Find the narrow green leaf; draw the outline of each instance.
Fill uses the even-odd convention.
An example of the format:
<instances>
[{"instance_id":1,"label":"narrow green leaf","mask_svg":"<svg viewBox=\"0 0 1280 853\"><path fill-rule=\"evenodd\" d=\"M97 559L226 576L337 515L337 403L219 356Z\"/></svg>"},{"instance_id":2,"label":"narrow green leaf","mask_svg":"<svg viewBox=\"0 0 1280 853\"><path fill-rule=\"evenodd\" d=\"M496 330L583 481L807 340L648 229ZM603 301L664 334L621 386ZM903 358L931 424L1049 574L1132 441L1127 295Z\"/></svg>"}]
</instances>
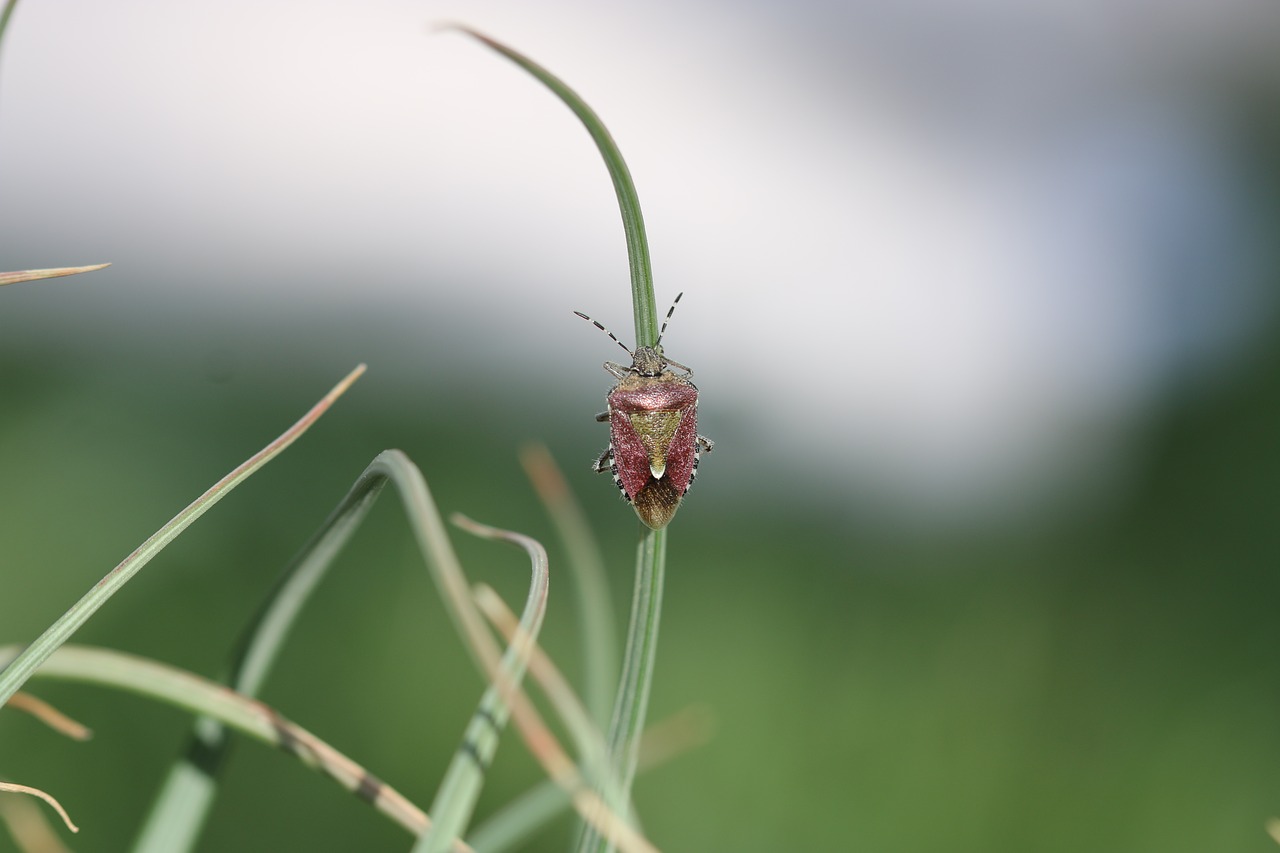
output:
<instances>
[{"instance_id":1,"label":"narrow green leaf","mask_svg":"<svg viewBox=\"0 0 1280 853\"><path fill-rule=\"evenodd\" d=\"M304 605L354 531L360 526L388 480L366 469L321 526L288 565L251 623L246 627L237 646L227 683L240 693L254 697L260 689ZM204 717L196 719L185 751L174 763L132 848L135 853L181 853L194 847L217 792L218 778L233 744L222 724Z\"/></svg>"},{"instance_id":2,"label":"narrow green leaf","mask_svg":"<svg viewBox=\"0 0 1280 853\"><path fill-rule=\"evenodd\" d=\"M484 782L484 774L497 750L498 738L510 715L505 695L519 688L528 666L528 661L545 615L549 579L547 554L540 544L527 536L482 525L455 514L454 523L476 536L510 542L524 549L532 562L532 577L524 611L520 622L521 632L508 646L500 664L499 679L486 689L441 784L431 808L434 822L413 849L415 853L445 853L450 839L462 835L469 823Z\"/></svg>"},{"instance_id":3,"label":"narrow green leaf","mask_svg":"<svg viewBox=\"0 0 1280 853\"><path fill-rule=\"evenodd\" d=\"M509 59L544 84L573 112L587 129L605 162L614 186L623 222L629 259L635 330L635 347L652 346L657 342L658 327L649 250L640 203L628 168L613 138L599 117L578 94L557 77L535 62L509 47L483 34L464 26L451 24L447 27L468 34Z\"/></svg>"},{"instance_id":4,"label":"narrow green leaf","mask_svg":"<svg viewBox=\"0 0 1280 853\"><path fill-rule=\"evenodd\" d=\"M307 430L365 370L365 365L359 365L296 423L263 449L235 469L179 513L103 578L0 673L0 707L4 704L54 651L65 642L104 604L147 563L192 523L238 485L285 449Z\"/></svg>"},{"instance_id":5,"label":"narrow green leaf","mask_svg":"<svg viewBox=\"0 0 1280 853\"><path fill-rule=\"evenodd\" d=\"M638 735L643 727L655 658L666 544L666 529L646 533L638 549L637 582L621 678L609 739L615 763L620 769L624 796L629 790L634 774ZM545 85L571 109L587 129L605 161L614 185L626 234L630 268L636 347L655 345L659 334L648 246L639 201L629 171L614 140L594 111L567 85L538 64L510 48L469 28L456 26L463 31L510 59ZM579 851L608 850L614 848L591 827L586 827L580 837ZM606 802L615 813L627 814L627 800L614 800L606 790Z\"/></svg>"},{"instance_id":6,"label":"narrow green leaf","mask_svg":"<svg viewBox=\"0 0 1280 853\"><path fill-rule=\"evenodd\" d=\"M630 792L637 765L641 733L644 728L655 662L665 569L666 528L648 532L639 544L631 614L621 680L609 734L609 748L623 787L612 798L606 789L606 803L615 811L626 815L630 800ZM579 851L612 850L613 846L591 826L585 826L577 846Z\"/></svg>"},{"instance_id":7,"label":"narrow green leaf","mask_svg":"<svg viewBox=\"0 0 1280 853\"><path fill-rule=\"evenodd\" d=\"M469 587L445 533L445 527L420 471L402 452L386 450L371 463L289 567L248 633L230 682L249 691L258 690L301 607L388 482L394 483L426 562L449 611L483 674L495 673L502 655L471 601ZM134 850L170 853L192 846L216 789L216 780L187 760L177 762ZM199 721L194 751L202 755L201 768L220 768L228 747L226 734L214 720ZM540 620L546 597L546 555L535 558L530 597L538 602L536 616ZM442 832L435 835L446 840L446 849L457 849L457 839ZM453 797L464 789L451 782L440 789ZM507 650L507 656L528 654L515 643ZM496 719L501 717L490 701L486 711ZM510 674L497 682L511 690ZM537 627L532 620L526 628Z\"/></svg>"},{"instance_id":8,"label":"narrow green leaf","mask_svg":"<svg viewBox=\"0 0 1280 853\"><path fill-rule=\"evenodd\" d=\"M563 723L580 757L579 763L588 779L595 781L597 788L604 792L607 799L619 801L621 785L611 763L608 746L601 729L592 719L566 679L543 649L534 644L529 659L530 674ZM475 602L508 642L514 642L522 633L516 617L491 587L480 583L475 590ZM499 825L507 835L521 822L530 820L533 814L513 803L514 819L506 818L500 823L491 825L489 831ZM567 804L571 801L566 796L560 803Z\"/></svg>"},{"instance_id":9,"label":"narrow green leaf","mask_svg":"<svg viewBox=\"0 0 1280 853\"><path fill-rule=\"evenodd\" d=\"M569 807L570 799L567 793L552 781L548 780L536 785L508 804L476 828L467 838L476 853L506 853L526 843L533 832L544 827Z\"/></svg>"},{"instance_id":10,"label":"narrow green leaf","mask_svg":"<svg viewBox=\"0 0 1280 853\"><path fill-rule=\"evenodd\" d=\"M288 752L307 766L330 777L349 791L366 791L374 778L367 770L269 706L230 690L224 685L170 665L115 650L66 643L47 658L35 677L78 682L120 689L214 719L239 732ZM424 812L390 787L379 781L374 806L411 833L419 833L429 822ZM16 646L0 647L0 663L16 656L20 649ZM470 848L460 844L454 848L455 853L463 853Z\"/></svg>"}]
</instances>

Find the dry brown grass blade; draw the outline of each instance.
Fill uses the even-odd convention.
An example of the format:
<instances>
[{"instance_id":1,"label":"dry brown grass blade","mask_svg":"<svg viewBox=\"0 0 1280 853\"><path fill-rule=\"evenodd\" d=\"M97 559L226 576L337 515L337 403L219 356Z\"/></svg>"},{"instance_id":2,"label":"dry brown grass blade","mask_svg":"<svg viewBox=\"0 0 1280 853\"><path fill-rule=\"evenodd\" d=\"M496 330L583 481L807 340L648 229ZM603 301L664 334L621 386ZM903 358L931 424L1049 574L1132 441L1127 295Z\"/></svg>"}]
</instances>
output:
<instances>
[{"instance_id":1,"label":"dry brown grass blade","mask_svg":"<svg viewBox=\"0 0 1280 853\"><path fill-rule=\"evenodd\" d=\"M645 729L640 746L639 769L645 770L658 766L708 743L714 734L716 716L707 705L691 705L661 720Z\"/></svg>"},{"instance_id":2,"label":"dry brown grass blade","mask_svg":"<svg viewBox=\"0 0 1280 853\"><path fill-rule=\"evenodd\" d=\"M110 263L85 266L16 271L0 273L0 286L27 281L74 275L98 270L108 267Z\"/></svg>"},{"instance_id":3,"label":"dry brown grass blade","mask_svg":"<svg viewBox=\"0 0 1280 853\"><path fill-rule=\"evenodd\" d=\"M65 845L52 825L48 816L34 801L27 797L0 797L0 823L6 826L18 849L24 853L71 853L70 849Z\"/></svg>"},{"instance_id":4,"label":"dry brown grass blade","mask_svg":"<svg viewBox=\"0 0 1280 853\"><path fill-rule=\"evenodd\" d=\"M23 793L40 798L50 805L59 815L70 831L75 832L79 831L78 827L71 821L65 810L56 799L42 790L21 784L8 782L0 782L0 793Z\"/></svg>"},{"instance_id":5,"label":"dry brown grass blade","mask_svg":"<svg viewBox=\"0 0 1280 853\"><path fill-rule=\"evenodd\" d=\"M10 698L6 706L30 714L54 730L70 738L81 741L88 740L92 735L91 730L58 710L48 703L28 693L20 691Z\"/></svg>"},{"instance_id":6,"label":"dry brown grass blade","mask_svg":"<svg viewBox=\"0 0 1280 853\"><path fill-rule=\"evenodd\" d=\"M610 592L602 553L581 506L573 495L560 469L545 446L530 443L520 450L520 461L549 515L566 550L568 569L573 578L584 668L582 686L583 700L596 723L603 728L609 724L614 694L618 680L617 662L620 658Z\"/></svg>"}]
</instances>

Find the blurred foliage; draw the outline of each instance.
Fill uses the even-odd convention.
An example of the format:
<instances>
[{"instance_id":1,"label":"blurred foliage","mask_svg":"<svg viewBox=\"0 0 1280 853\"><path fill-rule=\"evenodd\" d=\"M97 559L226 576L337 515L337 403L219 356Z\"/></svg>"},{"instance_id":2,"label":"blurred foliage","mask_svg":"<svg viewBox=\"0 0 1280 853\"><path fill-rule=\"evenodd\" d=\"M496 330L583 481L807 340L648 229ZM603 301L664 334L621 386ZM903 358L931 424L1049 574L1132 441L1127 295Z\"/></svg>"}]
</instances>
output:
<instances>
[{"instance_id":1,"label":"blurred foliage","mask_svg":"<svg viewBox=\"0 0 1280 853\"><path fill-rule=\"evenodd\" d=\"M647 832L666 850L1272 851L1263 821L1280 812L1280 634L1276 485L1280 480L1280 352L1271 346L1224 384L1175 401L1148 427L1140 478L1125 501L1030 530L917 535L868 529L845 507L778 505L768 490L728 496L711 489L716 465L748 465L728 448L715 455L673 534L653 720L693 702L710 706L718 722L713 743L638 780L637 796ZM147 345L43 344L29 332L0 339L0 544L0 641L27 641L175 511L299 415L337 376L331 334L271 338L292 357L252 372L211 362L206 340L247 335L245 352L264 345L266 330L190 327ZM588 413L540 407L429 369L414 388L380 380L374 370L305 438L180 538L76 637L218 675L229 645L279 570L379 449L400 446L423 468L442 506L543 538L552 554L553 586L546 645L574 673L572 597L554 585L560 549L515 460L521 439L548 439L602 535L621 612L638 522L585 464L601 440ZM383 500L317 595L262 697L424 804L429 802L481 687L422 571L399 507ZM3 773L58 795L83 829L74 849L116 851L130 840L188 723L178 712L100 690L34 681L31 688L96 730L89 745L67 742L20 714L0 714ZM407 838L371 810L285 756L249 743L237 751L202 850L404 850ZM518 603L527 577L519 552L457 536L464 566ZM513 735L495 762L481 814L533 783L539 774ZM569 831L565 820L533 850L564 850ZM330 678L345 684L339 700L325 699Z\"/></svg>"}]
</instances>

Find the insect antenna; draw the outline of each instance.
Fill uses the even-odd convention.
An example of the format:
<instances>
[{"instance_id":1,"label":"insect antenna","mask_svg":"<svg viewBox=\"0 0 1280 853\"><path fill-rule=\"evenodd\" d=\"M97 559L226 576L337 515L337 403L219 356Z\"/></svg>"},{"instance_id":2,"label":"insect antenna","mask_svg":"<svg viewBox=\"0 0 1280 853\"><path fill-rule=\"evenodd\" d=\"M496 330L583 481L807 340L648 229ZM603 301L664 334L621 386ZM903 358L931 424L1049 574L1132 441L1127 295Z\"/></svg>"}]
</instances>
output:
<instances>
[{"instance_id":1,"label":"insect antenna","mask_svg":"<svg viewBox=\"0 0 1280 853\"><path fill-rule=\"evenodd\" d=\"M628 347L616 338L614 334L597 321L582 312L574 311L577 316L591 323L615 342L630 356L634 359L634 355Z\"/></svg>"},{"instance_id":2,"label":"insect antenna","mask_svg":"<svg viewBox=\"0 0 1280 853\"><path fill-rule=\"evenodd\" d=\"M667 325L673 314L676 306L684 294L680 292L673 302L664 320L654 346L656 348L660 345L666 329Z\"/></svg>"}]
</instances>

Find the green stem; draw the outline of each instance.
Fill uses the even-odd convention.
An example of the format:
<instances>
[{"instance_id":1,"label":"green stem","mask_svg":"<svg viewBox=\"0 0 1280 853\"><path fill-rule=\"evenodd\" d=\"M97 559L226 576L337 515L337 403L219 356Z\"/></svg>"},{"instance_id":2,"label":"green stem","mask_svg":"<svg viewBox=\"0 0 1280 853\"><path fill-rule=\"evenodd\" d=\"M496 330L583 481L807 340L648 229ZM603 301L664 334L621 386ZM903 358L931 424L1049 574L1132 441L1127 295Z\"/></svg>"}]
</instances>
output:
<instances>
[{"instance_id":1,"label":"green stem","mask_svg":"<svg viewBox=\"0 0 1280 853\"><path fill-rule=\"evenodd\" d=\"M610 749L622 780L624 802L629 799L631 784L636 772L641 734L644 728L655 662L665 569L666 528L649 532L638 546L635 590L619 693L610 730Z\"/></svg>"},{"instance_id":2,"label":"green stem","mask_svg":"<svg viewBox=\"0 0 1280 853\"><path fill-rule=\"evenodd\" d=\"M622 672L609 737L611 757L621 783L620 789L602 791L606 803L618 814L629 814L629 793L635 772L639 736L644 724L655 659L665 560L666 530L648 531L638 550L636 584ZM457 27L514 62L549 88L583 123L604 159L614 186L623 222L629 256L636 348L657 343L658 325L647 239L637 193L628 168L613 138L597 115L573 90L541 66L508 47L466 27ZM613 847L589 825L579 837L578 851L609 851Z\"/></svg>"},{"instance_id":3,"label":"green stem","mask_svg":"<svg viewBox=\"0 0 1280 853\"><path fill-rule=\"evenodd\" d=\"M614 186L624 227L630 267L632 296L636 335L635 347L652 346L657 342L658 327L648 243L637 193L628 168L613 138L599 117L574 90L544 68L516 51L476 31L460 25L453 24L453 28L470 35L511 60L544 84L572 110L590 134L605 162Z\"/></svg>"},{"instance_id":4,"label":"green stem","mask_svg":"<svg viewBox=\"0 0 1280 853\"><path fill-rule=\"evenodd\" d=\"M0 11L0 40L2 40L15 7L16 7L18 0L8 0Z\"/></svg>"},{"instance_id":5,"label":"green stem","mask_svg":"<svg viewBox=\"0 0 1280 853\"><path fill-rule=\"evenodd\" d=\"M609 733L610 759L621 785L617 792L603 791L604 800L615 813L628 814L631 788L636 771L641 734L644 728L655 662L665 568L666 528L648 532L639 544L637 551L636 579L622 673ZM615 848L591 826L584 824L576 848L579 853L611 851Z\"/></svg>"},{"instance_id":6,"label":"green stem","mask_svg":"<svg viewBox=\"0 0 1280 853\"><path fill-rule=\"evenodd\" d=\"M304 433L365 370L365 365L360 365L335 387L301 419L263 449L235 469L193 502L148 539L93 587L74 605L0 672L0 706L6 703L39 666L145 565L191 524L233 489L285 449Z\"/></svg>"}]
</instances>

